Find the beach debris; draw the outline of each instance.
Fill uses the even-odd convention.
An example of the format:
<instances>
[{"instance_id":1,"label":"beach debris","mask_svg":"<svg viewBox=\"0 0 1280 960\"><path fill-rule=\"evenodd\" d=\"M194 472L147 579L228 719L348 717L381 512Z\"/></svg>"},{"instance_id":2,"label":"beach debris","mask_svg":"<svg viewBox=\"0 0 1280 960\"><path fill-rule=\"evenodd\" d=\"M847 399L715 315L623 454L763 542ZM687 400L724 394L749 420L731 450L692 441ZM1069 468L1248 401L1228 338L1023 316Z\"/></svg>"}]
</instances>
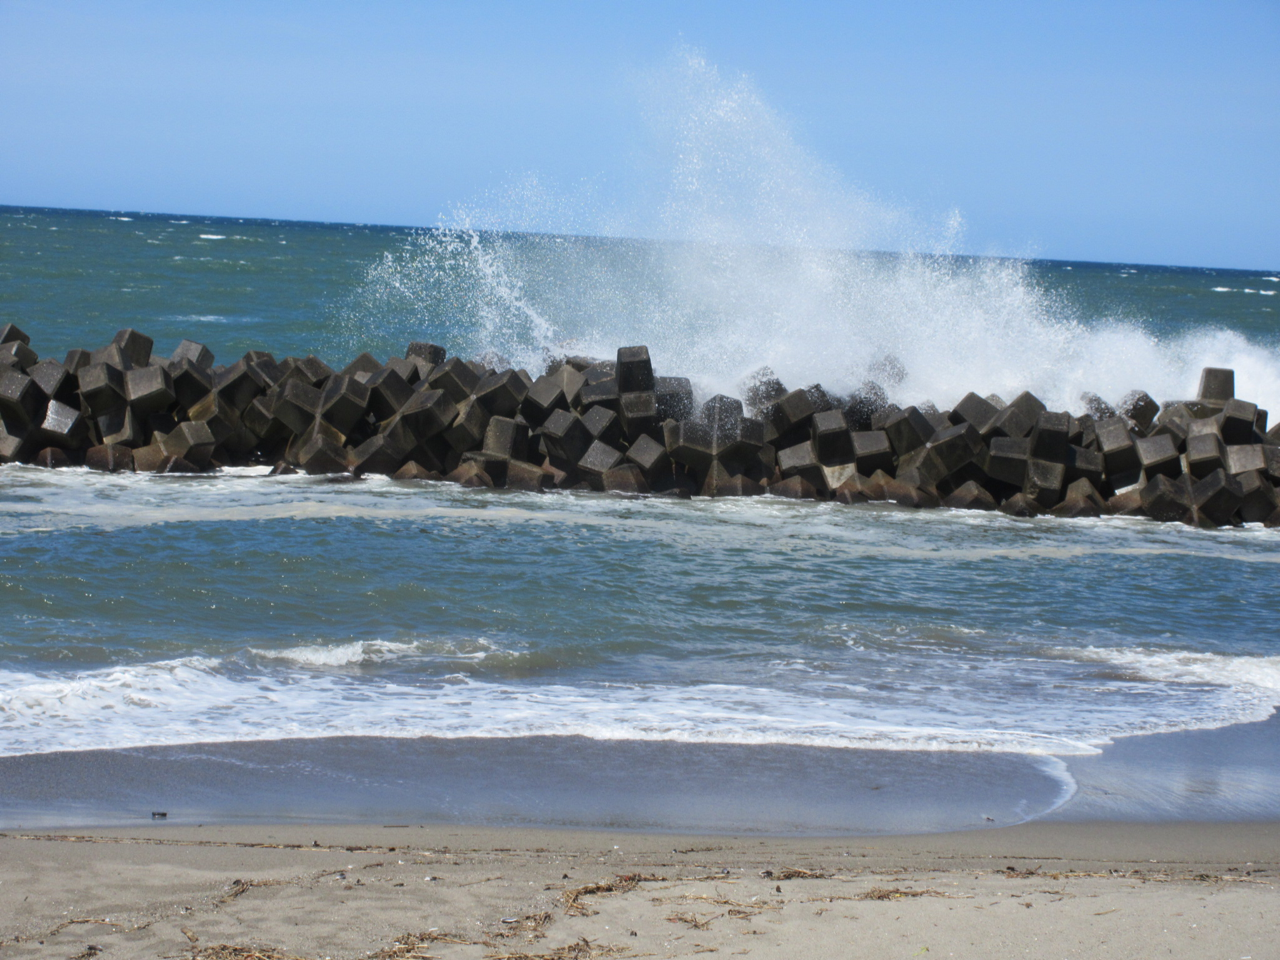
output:
<instances>
[{"instance_id":1,"label":"beach debris","mask_svg":"<svg viewBox=\"0 0 1280 960\"><path fill-rule=\"evenodd\" d=\"M167 812L159 811L153 811L151 814L151 818L154 820L160 820L167 819Z\"/></svg>"},{"instance_id":2,"label":"beach debris","mask_svg":"<svg viewBox=\"0 0 1280 960\"><path fill-rule=\"evenodd\" d=\"M641 882L665 882L667 878L655 875L627 874L617 876L614 880L588 884L566 891L561 896L564 903L566 915L590 916L596 913L588 905L582 902L582 897L623 893L635 889Z\"/></svg>"},{"instance_id":3,"label":"beach debris","mask_svg":"<svg viewBox=\"0 0 1280 960\"><path fill-rule=\"evenodd\" d=\"M656 375L647 346L621 346L614 359L554 355L538 377L492 354L466 361L433 344L411 343L403 356L380 361L366 352L337 371L315 356L283 358L258 350L220 366L206 347L187 339L167 358L154 355L152 339L133 329L120 330L108 345L41 361L24 332L9 325L0 364L0 462L184 476L236 465L268 464L274 476L302 473L344 481L378 473L405 483L446 480L476 489L601 491L624 496L773 496L854 504L882 501L905 507L1000 511L1015 517L1087 518L1115 514L1212 527L1257 523L1280 527L1280 426L1268 427L1268 412L1236 396L1233 370L1205 367L1196 398L1158 402L1139 390L1110 403L1095 394L1083 394L1074 410L1052 410L1028 391L1009 402L971 392L946 411L927 401L899 408L888 396L902 385L901 363L889 357L849 396L818 383L790 390L765 368L744 383L745 400L718 394L697 405L690 379Z\"/></svg>"},{"instance_id":4,"label":"beach debris","mask_svg":"<svg viewBox=\"0 0 1280 960\"><path fill-rule=\"evenodd\" d=\"M890 888L882 887L874 887L853 897L854 900L873 901L886 901L925 897L956 898L954 895L928 888L920 889L894 887Z\"/></svg>"}]
</instances>

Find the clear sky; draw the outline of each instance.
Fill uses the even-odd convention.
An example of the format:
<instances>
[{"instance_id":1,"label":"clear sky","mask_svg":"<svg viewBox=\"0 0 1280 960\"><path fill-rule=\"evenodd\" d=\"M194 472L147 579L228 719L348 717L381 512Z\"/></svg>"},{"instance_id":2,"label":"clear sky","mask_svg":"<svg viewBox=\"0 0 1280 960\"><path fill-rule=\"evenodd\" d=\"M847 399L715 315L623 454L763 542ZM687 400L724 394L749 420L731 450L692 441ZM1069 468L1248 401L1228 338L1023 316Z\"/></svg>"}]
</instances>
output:
<instances>
[{"instance_id":1,"label":"clear sky","mask_svg":"<svg viewBox=\"0 0 1280 960\"><path fill-rule=\"evenodd\" d=\"M421 225L447 222L459 205L482 210L486 225L554 229L647 229L633 214L651 194L655 115L670 133L706 113L679 113L689 86L661 82L675 51L697 50L723 91L748 89L746 116L716 142L725 162L755 165L757 133L805 167L918 223L941 224L954 209L965 221L960 250L1071 259L1276 269L1280 257L1280 1L1108 2L586 2L98 2L0 0L0 203ZM497 203L533 177L542 185L542 203ZM666 137L666 150L679 153L680 137ZM770 177L787 179L785 162Z\"/></svg>"}]
</instances>

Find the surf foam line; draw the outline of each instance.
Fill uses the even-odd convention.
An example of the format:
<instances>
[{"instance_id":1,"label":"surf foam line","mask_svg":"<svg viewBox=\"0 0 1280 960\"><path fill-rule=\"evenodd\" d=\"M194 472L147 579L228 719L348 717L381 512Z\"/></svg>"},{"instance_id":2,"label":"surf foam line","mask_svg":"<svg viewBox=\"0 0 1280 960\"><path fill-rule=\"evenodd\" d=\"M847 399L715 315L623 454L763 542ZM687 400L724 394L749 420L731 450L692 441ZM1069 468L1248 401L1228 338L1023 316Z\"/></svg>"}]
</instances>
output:
<instances>
[{"instance_id":1,"label":"surf foam line","mask_svg":"<svg viewBox=\"0 0 1280 960\"><path fill-rule=\"evenodd\" d=\"M520 685L477 681L455 674L416 687L396 680L301 669L254 670L206 656L79 672L64 676L0 670L0 756L201 743L360 736L402 738L507 738L550 736L714 744L781 745L874 750L1013 753L1047 757L1094 755L1114 737L1191 729L1208 729L1267 718L1280 702L1280 657L1231 657L1209 654L1089 648L1063 655L1111 664L1154 682L1205 688L1206 697L1192 701L1199 714L1186 714L1187 698L1177 698L1178 717L1126 716L1116 700L1118 716L1107 717L1108 702L1100 702L1097 721L1065 736L1010 726L1003 729L921 715L919 724L888 724L860 715L857 701L756 687L716 684L682 686L651 684ZM407 645L376 642L335 646L327 653L314 646L276 653L276 658L319 666L337 666L398 656Z\"/></svg>"}]
</instances>

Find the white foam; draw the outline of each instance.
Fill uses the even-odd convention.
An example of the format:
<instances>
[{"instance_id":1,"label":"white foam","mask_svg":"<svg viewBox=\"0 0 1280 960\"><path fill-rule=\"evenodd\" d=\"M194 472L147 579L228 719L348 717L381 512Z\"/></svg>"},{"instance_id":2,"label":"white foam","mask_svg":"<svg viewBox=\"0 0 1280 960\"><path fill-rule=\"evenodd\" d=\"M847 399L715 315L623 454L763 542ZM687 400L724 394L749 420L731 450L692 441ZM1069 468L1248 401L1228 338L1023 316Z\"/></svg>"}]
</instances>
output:
<instances>
[{"instance_id":1,"label":"white foam","mask_svg":"<svg viewBox=\"0 0 1280 960\"><path fill-rule=\"evenodd\" d=\"M200 239L211 240L217 240L226 239L226 235L204 234L200 234L199 237Z\"/></svg>"}]
</instances>

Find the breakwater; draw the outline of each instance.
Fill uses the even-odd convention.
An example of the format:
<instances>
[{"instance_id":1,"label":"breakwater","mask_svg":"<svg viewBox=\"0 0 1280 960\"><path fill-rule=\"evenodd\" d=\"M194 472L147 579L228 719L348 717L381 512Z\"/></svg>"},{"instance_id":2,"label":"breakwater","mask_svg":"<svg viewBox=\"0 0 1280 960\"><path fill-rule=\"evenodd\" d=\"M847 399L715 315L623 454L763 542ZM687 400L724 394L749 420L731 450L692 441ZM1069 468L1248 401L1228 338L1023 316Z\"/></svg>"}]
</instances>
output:
<instances>
[{"instance_id":1,"label":"breakwater","mask_svg":"<svg viewBox=\"0 0 1280 960\"><path fill-rule=\"evenodd\" d=\"M719 394L699 403L689 378L655 375L646 346L622 347L613 359L553 357L537 377L494 356L466 361L431 343L411 343L403 356L382 362L366 352L337 372L315 356L283 358L255 350L224 366L201 344L185 339L169 358L154 355L152 339L133 329L121 330L108 345L41 360L24 332L11 323L0 329L0 462L113 471L195 473L232 465L271 464L278 473L367 474L524 490L575 489L691 497L771 495L845 502L892 501L905 506L997 510L1017 516L1093 517L1114 513L1212 527L1253 522L1280 525L1280 425L1267 430L1267 411L1235 396L1233 371L1206 367L1196 399L1159 402L1136 390L1113 406L1096 395L1083 395L1076 411L1052 411L1029 391L1009 400L970 393L948 411L926 403L903 409L889 403L883 384L869 380L848 396L816 384L791 390L764 368L743 384L742 399ZM882 380L902 375L891 360L879 366Z\"/></svg>"}]
</instances>

